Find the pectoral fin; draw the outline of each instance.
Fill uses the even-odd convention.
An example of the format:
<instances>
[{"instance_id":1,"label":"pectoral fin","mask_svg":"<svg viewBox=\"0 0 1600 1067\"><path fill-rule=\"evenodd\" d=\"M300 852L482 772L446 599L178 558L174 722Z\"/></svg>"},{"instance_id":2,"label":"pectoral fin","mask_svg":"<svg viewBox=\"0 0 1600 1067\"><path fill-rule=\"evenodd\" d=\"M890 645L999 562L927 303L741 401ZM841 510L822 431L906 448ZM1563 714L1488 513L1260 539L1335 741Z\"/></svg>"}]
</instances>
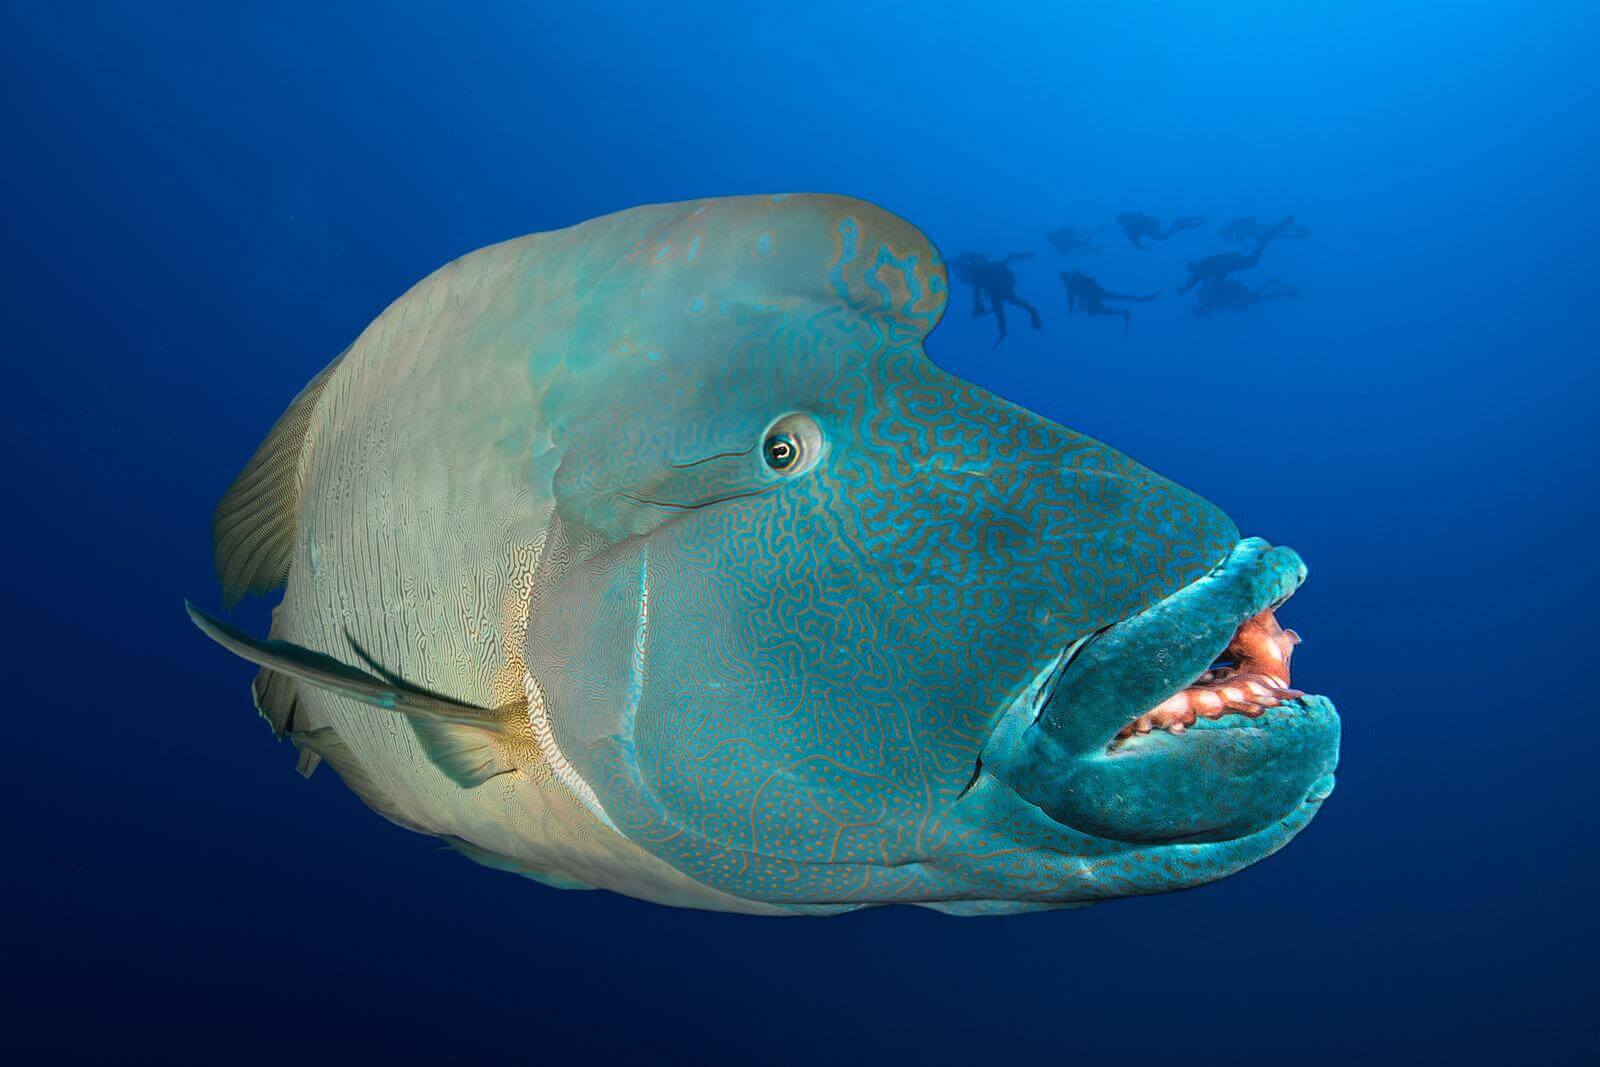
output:
<instances>
[{"instance_id":1,"label":"pectoral fin","mask_svg":"<svg viewBox=\"0 0 1600 1067\"><path fill-rule=\"evenodd\" d=\"M212 527L217 570L226 603L231 606L248 593L264 593L286 583L290 569L299 504L300 471L305 455L314 448L313 416L321 394L345 355L341 353L301 391L230 487L214 513Z\"/></svg>"},{"instance_id":2,"label":"pectoral fin","mask_svg":"<svg viewBox=\"0 0 1600 1067\"><path fill-rule=\"evenodd\" d=\"M229 651L264 668L281 673L305 683L408 718L426 754L442 772L464 787L476 786L497 775L517 769L510 755L512 738L519 725L516 707L485 708L416 687L380 666L352 640L357 653L376 674L344 663L333 657L287 641L255 638L242 630L205 613L186 601L186 610L199 629ZM520 718L525 729L526 714Z\"/></svg>"}]
</instances>

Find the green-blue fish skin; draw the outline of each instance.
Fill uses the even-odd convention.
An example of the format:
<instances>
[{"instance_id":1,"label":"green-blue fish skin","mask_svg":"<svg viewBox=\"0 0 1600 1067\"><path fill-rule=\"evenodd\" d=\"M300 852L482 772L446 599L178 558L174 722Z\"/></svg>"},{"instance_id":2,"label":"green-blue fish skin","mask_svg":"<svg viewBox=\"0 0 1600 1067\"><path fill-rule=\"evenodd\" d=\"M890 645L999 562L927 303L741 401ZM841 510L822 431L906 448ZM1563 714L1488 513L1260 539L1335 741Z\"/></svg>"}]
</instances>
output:
<instances>
[{"instance_id":1,"label":"green-blue fish skin","mask_svg":"<svg viewBox=\"0 0 1600 1067\"><path fill-rule=\"evenodd\" d=\"M286 574L240 574L219 547L224 575L240 588L289 583L272 637L351 663L357 650L390 676L482 709L515 709L481 750L435 723L422 746L383 709L294 681L293 730L341 741L339 772L377 809L485 861L558 885L598 885L665 903L751 912L822 914L899 901L975 916L1064 906L1201 885L1270 855L1308 823L1333 784L1339 720L1324 698L1297 698L1253 719L1231 714L1184 731L1118 739L1119 731L1207 669L1242 621L1285 600L1305 576L1297 555L1241 536L1220 509L1106 446L939 370L922 350L949 297L944 260L917 228L869 203L836 195L735 197L641 208L481 250L443 269L384 312L296 410L293 512L284 522ZM264 711L282 731L289 698L258 681ZM447 747L473 772L446 777L427 755ZM767 442L793 442L799 461L775 468Z\"/></svg>"}]
</instances>

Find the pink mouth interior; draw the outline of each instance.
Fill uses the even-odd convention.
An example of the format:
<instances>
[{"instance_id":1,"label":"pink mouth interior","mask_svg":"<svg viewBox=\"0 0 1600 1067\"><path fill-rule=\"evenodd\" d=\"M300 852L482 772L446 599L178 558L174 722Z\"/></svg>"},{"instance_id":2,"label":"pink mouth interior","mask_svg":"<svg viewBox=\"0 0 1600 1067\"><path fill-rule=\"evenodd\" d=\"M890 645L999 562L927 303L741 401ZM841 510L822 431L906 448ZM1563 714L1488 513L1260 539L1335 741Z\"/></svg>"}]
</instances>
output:
<instances>
[{"instance_id":1,"label":"pink mouth interior","mask_svg":"<svg viewBox=\"0 0 1600 1067\"><path fill-rule=\"evenodd\" d=\"M1218 665L1200 675L1194 683L1133 720L1117 737L1116 742L1157 729L1179 734L1201 717L1215 720L1226 714L1241 714L1255 719L1272 707L1305 694L1289 688L1289 662L1294 647L1301 641L1295 631L1283 629L1269 609L1245 621L1236 632L1223 656L1230 663Z\"/></svg>"}]
</instances>

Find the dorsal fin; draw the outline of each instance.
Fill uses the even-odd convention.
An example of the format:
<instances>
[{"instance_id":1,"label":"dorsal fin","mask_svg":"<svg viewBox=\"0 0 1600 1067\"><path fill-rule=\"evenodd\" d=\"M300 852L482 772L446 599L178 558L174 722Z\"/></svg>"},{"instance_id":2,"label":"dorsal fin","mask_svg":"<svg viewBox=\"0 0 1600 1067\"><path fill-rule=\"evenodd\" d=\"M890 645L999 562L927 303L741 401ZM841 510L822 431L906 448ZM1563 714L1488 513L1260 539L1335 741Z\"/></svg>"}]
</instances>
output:
<instances>
[{"instance_id":1,"label":"dorsal fin","mask_svg":"<svg viewBox=\"0 0 1600 1067\"><path fill-rule=\"evenodd\" d=\"M216 567L225 603L230 606L249 593L265 593L287 582L298 513L298 465L318 397L345 353L341 353L301 390L227 491L213 515L212 528Z\"/></svg>"}]
</instances>

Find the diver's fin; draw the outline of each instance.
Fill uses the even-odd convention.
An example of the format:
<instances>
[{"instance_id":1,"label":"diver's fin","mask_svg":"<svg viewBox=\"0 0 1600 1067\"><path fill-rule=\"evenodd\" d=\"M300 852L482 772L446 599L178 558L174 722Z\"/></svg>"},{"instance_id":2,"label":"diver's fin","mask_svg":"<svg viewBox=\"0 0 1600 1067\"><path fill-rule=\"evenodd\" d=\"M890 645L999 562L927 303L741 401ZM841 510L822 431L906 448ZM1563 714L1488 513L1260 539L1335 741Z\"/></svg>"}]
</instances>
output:
<instances>
[{"instance_id":1,"label":"diver's fin","mask_svg":"<svg viewBox=\"0 0 1600 1067\"><path fill-rule=\"evenodd\" d=\"M332 766L346 786L371 808L390 821L404 828L423 833L431 832L403 814L398 806L376 783L360 762L330 726L312 730L291 732L288 736L300 750L303 763L308 756L317 761L325 761Z\"/></svg>"},{"instance_id":2,"label":"diver's fin","mask_svg":"<svg viewBox=\"0 0 1600 1067\"><path fill-rule=\"evenodd\" d=\"M302 389L234 481L213 513L212 530L216 567L226 604L230 606L249 593L263 593L282 585L288 577L298 510L298 473L301 451L306 445L313 409L332 372L343 357L343 352Z\"/></svg>"},{"instance_id":3,"label":"diver's fin","mask_svg":"<svg viewBox=\"0 0 1600 1067\"><path fill-rule=\"evenodd\" d=\"M350 637L351 645L376 675L344 663L332 657L283 640L254 638L240 629L208 615L186 601L188 615L203 632L235 654L266 669L358 701L407 716L429 760L456 783L469 788L515 768L506 743L519 724L527 722L525 710L519 715L519 704L490 709L431 692L411 684L381 667Z\"/></svg>"}]
</instances>

